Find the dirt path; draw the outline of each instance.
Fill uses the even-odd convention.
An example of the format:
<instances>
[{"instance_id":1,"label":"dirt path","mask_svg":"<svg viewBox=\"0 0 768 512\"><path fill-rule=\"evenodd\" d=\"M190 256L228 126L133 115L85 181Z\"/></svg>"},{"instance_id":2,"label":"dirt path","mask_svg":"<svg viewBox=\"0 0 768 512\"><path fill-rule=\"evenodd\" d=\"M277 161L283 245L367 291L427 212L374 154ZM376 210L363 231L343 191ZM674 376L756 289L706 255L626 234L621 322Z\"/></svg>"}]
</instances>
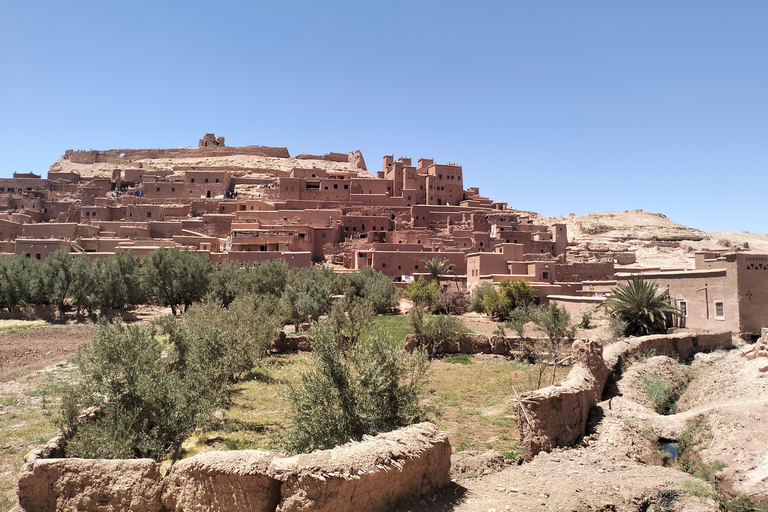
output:
<instances>
[{"instance_id":1,"label":"dirt path","mask_svg":"<svg viewBox=\"0 0 768 512\"><path fill-rule=\"evenodd\" d=\"M9 380L41 368L59 363L70 357L76 351L79 346L88 341L95 328L94 324L75 324L71 325L53 325L15 332L0 333L0 381Z\"/></svg>"}]
</instances>

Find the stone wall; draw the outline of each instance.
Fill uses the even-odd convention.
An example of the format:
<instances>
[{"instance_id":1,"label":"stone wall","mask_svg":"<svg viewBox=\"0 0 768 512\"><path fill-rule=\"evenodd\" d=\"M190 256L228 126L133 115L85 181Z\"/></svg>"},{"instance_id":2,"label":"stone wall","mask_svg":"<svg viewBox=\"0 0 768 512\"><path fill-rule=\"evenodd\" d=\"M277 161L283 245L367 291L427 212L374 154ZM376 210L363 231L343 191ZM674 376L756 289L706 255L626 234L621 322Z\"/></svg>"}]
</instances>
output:
<instances>
[{"instance_id":1,"label":"stone wall","mask_svg":"<svg viewBox=\"0 0 768 512\"><path fill-rule=\"evenodd\" d=\"M597 342L576 340L572 346L573 366L566 380L558 384L523 394L520 398L516 413L522 448L529 459L542 451L549 451L556 447L573 445L584 435L590 409L600 400L608 376L618 368L623 359L632 355L652 352L656 355L666 355L687 360L699 352L733 348L731 331L713 333L683 333L667 335L655 335L625 339L602 348Z\"/></svg>"},{"instance_id":2,"label":"stone wall","mask_svg":"<svg viewBox=\"0 0 768 512\"><path fill-rule=\"evenodd\" d=\"M61 455L58 439L27 455L18 486L20 510L27 512L68 511L144 511L155 512L208 511L233 512L242 510L291 512L310 511L354 512L387 510L396 501L417 498L449 483L451 448L446 435L429 423L421 423L332 449L288 457L257 450L227 451L208 451L177 463L166 478L161 477L158 463L148 459L116 460L98 460L51 458Z\"/></svg>"}]
</instances>

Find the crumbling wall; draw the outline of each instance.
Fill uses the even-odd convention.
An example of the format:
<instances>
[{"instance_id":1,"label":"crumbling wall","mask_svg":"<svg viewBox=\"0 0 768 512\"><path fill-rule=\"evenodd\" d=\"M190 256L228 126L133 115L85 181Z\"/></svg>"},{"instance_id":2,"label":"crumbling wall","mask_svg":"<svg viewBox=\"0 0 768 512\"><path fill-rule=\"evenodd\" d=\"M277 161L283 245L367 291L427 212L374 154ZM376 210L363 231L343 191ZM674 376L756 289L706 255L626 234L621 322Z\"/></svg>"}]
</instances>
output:
<instances>
[{"instance_id":1,"label":"crumbling wall","mask_svg":"<svg viewBox=\"0 0 768 512\"><path fill-rule=\"evenodd\" d=\"M489 336L469 333L470 334L462 334L459 338L449 341L444 341L434 346L427 346L427 351L431 354L454 354L458 353L471 354L484 354L513 355L520 352L523 339L516 337ZM405 342L405 350L411 352L422 344L420 337L414 334L407 334Z\"/></svg>"},{"instance_id":2,"label":"crumbling wall","mask_svg":"<svg viewBox=\"0 0 768 512\"><path fill-rule=\"evenodd\" d=\"M521 440L521 445L527 456L531 457L542 451L548 451L560 446L570 446L576 443L584 434L590 409L600 400L609 371L604 362L602 346L598 342L576 340L572 347L572 358L573 366L567 378L559 384L523 394L520 398L517 410L517 422Z\"/></svg>"},{"instance_id":3,"label":"crumbling wall","mask_svg":"<svg viewBox=\"0 0 768 512\"><path fill-rule=\"evenodd\" d=\"M240 147L212 146L205 147L157 149L114 149L98 151L94 150L87 151L73 150L67 150L63 158L71 162L79 164L109 163L116 164L128 164L132 161L146 159L169 158L192 158L215 157L239 155L251 155L267 157L291 158L287 148L283 147L250 146Z\"/></svg>"},{"instance_id":4,"label":"crumbling wall","mask_svg":"<svg viewBox=\"0 0 768 512\"><path fill-rule=\"evenodd\" d=\"M449 483L451 448L446 435L430 423L421 423L332 449L288 457L257 450L229 451L209 451L178 462L164 480L161 476L158 463L148 459L112 460L95 460L54 458L63 456L58 439L27 455L18 488L20 510L27 512L70 511L135 511L159 512L204 511L233 512L244 510L292 512L303 511L323 511L346 512L387 510L396 501L417 498Z\"/></svg>"},{"instance_id":5,"label":"crumbling wall","mask_svg":"<svg viewBox=\"0 0 768 512\"><path fill-rule=\"evenodd\" d=\"M695 353L732 348L732 333L728 331L716 333L683 333L667 335L655 335L625 339L603 348L596 342L576 340L572 346L573 367L565 381L545 388L523 394L520 398L517 409L517 422L521 439L521 446L529 459L541 451L549 451L557 447L574 445L584 434L590 409L600 400L605 383L610 373L616 370L623 359L634 354L647 353L690 359Z\"/></svg>"}]
</instances>

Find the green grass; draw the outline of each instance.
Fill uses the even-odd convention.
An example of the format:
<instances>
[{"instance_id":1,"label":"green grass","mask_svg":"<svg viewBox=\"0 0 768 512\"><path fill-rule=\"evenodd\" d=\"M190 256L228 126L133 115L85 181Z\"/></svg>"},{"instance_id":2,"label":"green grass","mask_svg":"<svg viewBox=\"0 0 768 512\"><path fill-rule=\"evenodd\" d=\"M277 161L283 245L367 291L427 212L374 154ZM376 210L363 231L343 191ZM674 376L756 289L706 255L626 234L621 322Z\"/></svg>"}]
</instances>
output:
<instances>
[{"instance_id":1,"label":"green grass","mask_svg":"<svg viewBox=\"0 0 768 512\"><path fill-rule=\"evenodd\" d=\"M445 363L460 364L468 365L472 364L472 359L469 355L465 354L456 354L444 358L441 360Z\"/></svg>"},{"instance_id":2,"label":"green grass","mask_svg":"<svg viewBox=\"0 0 768 512\"><path fill-rule=\"evenodd\" d=\"M444 360L434 360L431 364L433 374L424 403L428 413L427 420L435 422L439 428L448 431L453 450L498 450L508 458L514 458L521 454L514 412L515 399L512 385L521 393L535 386L536 368L531 365L499 358L465 356L472 364L453 364ZM286 354L267 358L251 380L235 384L232 395L232 405L215 428L197 433L185 442L183 456L188 457L209 449L255 449L280 450L281 433L288 427L288 407L281 397L288 385L299 383L299 373L309 362L310 354ZM563 378L568 371L562 371L558 375Z\"/></svg>"}]
</instances>

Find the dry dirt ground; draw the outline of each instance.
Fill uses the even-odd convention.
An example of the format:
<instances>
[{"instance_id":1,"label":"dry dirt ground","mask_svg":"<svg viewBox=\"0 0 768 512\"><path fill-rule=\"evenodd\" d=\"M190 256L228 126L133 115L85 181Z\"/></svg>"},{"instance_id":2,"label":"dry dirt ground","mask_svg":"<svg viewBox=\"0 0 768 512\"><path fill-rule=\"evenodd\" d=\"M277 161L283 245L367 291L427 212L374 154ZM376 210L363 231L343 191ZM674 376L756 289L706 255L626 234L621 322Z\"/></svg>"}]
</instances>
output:
<instances>
[{"instance_id":1,"label":"dry dirt ground","mask_svg":"<svg viewBox=\"0 0 768 512\"><path fill-rule=\"evenodd\" d=\"M94 328L94 324L77 324L73 325L54 325L0 334L0 381L6 381L29 373L34 370L59 363L70 357L80 345L89 340Z\"/></svg>"}]
</instances>

